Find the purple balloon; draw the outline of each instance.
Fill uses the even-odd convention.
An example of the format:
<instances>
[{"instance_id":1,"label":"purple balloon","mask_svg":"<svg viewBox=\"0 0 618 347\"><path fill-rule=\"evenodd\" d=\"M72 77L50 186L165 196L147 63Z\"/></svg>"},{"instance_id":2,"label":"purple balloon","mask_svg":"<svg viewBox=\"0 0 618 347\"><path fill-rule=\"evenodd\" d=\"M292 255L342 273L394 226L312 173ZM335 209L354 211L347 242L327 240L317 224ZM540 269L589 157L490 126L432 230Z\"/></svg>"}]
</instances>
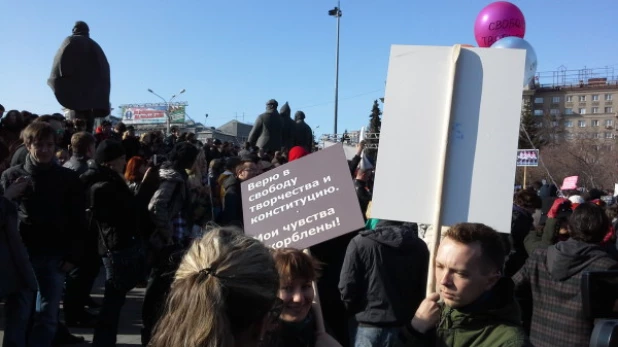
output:
<instances>
[{"instance_id":1,"label":"purple balloon","mask_svg":"<svg viewBox=\"0 0 618 347\"><path fill-rule=\"evenodd\" d=\"M525 21L522 11L515 5L506 1L498 1L491 4L482 9L476 19L474 29L475 39L480 47L489 47L497 41L505 37L516 37L523 38L525 34Z\"/></svg>"}]
</instances>

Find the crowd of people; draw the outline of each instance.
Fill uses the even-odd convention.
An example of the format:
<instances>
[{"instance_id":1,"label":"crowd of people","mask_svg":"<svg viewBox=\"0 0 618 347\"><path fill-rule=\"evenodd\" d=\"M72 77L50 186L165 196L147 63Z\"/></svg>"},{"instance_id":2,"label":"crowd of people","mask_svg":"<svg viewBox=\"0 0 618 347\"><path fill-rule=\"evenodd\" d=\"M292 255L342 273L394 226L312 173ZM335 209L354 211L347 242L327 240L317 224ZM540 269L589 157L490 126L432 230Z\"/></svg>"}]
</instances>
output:
<instances>
[{"instance_id":1,"label":"crowd of people","mask_svg":"<svg viewBox=\"0 0 618 347\"><path fill-rule=\"evenodd\" d=\"M583 313L580 285L584 271L618 270L615 227L618 222L618 209L608 206L592 191L584 197L575 191L565 193L564 199L545 193L548 187L526 189L515 194L510 235L477 223L462 223L447 228L435 256L436 293L425 295L431 254L417 223L371 219L373 170L360 166L364 143L357 144L357 153L348 163L360 206L368 225L364 228L306 249L272 249L244 234L241 183L274 168L308 155L315 149L289 139L282 148L255 147L255 137L242 146L216 140L198 141L197 136L174 127L169 135L151 131L138 136L132 126L104 121L90 134L81 120L70 121L58 114L40 116L14 110L6 113L0 124L0 228L0 293L6 317L4 346L48 346L83 342L68 331L72 327L94 328L93 346L115 346L126 294L139 285L146 288L141 314L143 346L301 346L305 347L354 346L588 346L594 321ZM90 294L101 269L105 278L103 302L96 302ZM618 311L617 297L599 298L609 311Z\"/></svg>"}]
</instances>

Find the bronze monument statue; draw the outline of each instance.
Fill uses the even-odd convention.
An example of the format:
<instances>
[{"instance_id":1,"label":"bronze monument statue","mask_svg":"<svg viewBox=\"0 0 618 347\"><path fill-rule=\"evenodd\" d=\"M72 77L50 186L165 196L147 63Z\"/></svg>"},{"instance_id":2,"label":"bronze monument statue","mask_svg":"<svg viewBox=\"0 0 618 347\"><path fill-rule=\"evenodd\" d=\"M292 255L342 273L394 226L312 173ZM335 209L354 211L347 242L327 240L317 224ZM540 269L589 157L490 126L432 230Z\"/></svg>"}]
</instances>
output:
<instances>
[{"instance_id":1,"label":"bronze monument statue","mask_svg":"<svg viewBox=\"0 0 618 347\"><path fill-rule=\"evenodd\" d=\"M277 110L278 104L276 100L272 99L266 103L266 111L258 116L252 129L249 135L248 141L252 146L256 146L264 150L265 152L270 153L281 150L283 137L283 121Z\"/></svg>"},{"instance_id":2,"label":"bronze monument statue","mask_svg":"<svg viewBox=\"0 0 618 347\"><path fill-rule=\"evenodd\" d=\"M297 111L295 114L295 133L294 138L295 140L294 145L304 147L308 152L312 151L314 143L313 135L313 131L309 125L304 122L305 114L301 111Z\"/></svg>"},{"instance_id":3,"label":"bronze monument statue","mask_svg":"<svg viewBox=\"0 0 618 347\"><path fill-rule=\"evenodd\" d=\"M49 78L48 83L60 104L71 111L73 118L84 119L87 125L86 130L91 132L94 125L94 119L108 116L110 112L110 66L102 49L95 41L90 38L88 25L82 21L77 21L72 31L72 35L65 38L57 52L53 62L52 70Z\"/></svg>"}]
</instances>

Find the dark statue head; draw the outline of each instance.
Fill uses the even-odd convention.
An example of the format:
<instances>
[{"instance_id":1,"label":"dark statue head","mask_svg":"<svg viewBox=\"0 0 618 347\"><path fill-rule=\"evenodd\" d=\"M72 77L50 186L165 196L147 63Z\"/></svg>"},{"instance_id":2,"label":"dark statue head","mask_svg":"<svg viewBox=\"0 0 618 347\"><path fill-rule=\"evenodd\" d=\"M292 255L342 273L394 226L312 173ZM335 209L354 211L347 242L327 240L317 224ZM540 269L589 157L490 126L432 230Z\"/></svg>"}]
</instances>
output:
<instances>
[{"instance_id":1,"label":"dark statue head","mask_svg":"<svg viewBox=\"0 0 618 347\"><path fill-rule=\"evenodd\" d=\"M78 35L89 36L89 28L87 24L85 22L81 21L77 21L74 26L72 30L73 35Z\"/></svg>"},{"instance_id":2,"label":"dark statue head","mask_svg":"<svg viewBox=\"0 0 618 347\"><path fill-rule=\"evenodd\" d=\"M278 102L276 100L272 99L268 101L267 101L266 105L266 109L269 110L276 110L278 106Z\"/></svg>"},{"instance_id":3,"label":"dark statue head","mask_svg":"<svg viewBox=\"0 0 618 347\"><path fill-rule=\"evenodd\" d=\"M287 101L281 108L279 111L279 113L282 117L289 118L291 115L291 110Z\"/></svg>"},{"instance_id":4,"label":"dark statue head","mask_svg":"<svg viewBox=\"0 0 618 347\"><path fill-rule=\"evenodd\" d=\"M305 120L303 119L305 119L305 115L303 111L297 111L295 114L295 121Z\"/></svg>"}]
</instances>

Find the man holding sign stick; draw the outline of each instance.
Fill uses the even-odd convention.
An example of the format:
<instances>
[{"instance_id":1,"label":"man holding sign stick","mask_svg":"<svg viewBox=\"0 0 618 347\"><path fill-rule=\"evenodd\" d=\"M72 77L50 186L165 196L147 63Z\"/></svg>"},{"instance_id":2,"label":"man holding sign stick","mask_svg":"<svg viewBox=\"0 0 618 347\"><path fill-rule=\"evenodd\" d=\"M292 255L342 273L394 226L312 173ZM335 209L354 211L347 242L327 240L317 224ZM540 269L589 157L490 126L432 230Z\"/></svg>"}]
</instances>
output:
<instances>
[{"instance_id":1,"label":"man holding sign stick","mask_svg":"<svg viewBox=\"0 0 618 347\"><path fill-rule=\"evenodd\" d=\"M434 346L444 344L450 346L508 346L513 347L530 346L520 321L521 317L519 307L514 298L514 285L510 278L502 278L502 269L507 255L500 233L482 224L462 223L452 227L446 232L437 252L435 260L435 278L440 288L439 293L430 293L421 304L412 320L404 330L402 341L406 346Z\"/></svg>"},{"instance_id":2,"label":"man holding sign stick","mask_svg":"<svg viewBox=\"0 0 618 347\"><path fill-rule=\"evenodd\" d=\"M430 243L431 259L426 297L405 331L407 346L440 345L457 346L528 346L520 320L520 314L512 293L512 280L502 277L505 254L501 237L496 230L509 232L512 210L512 187L516 163L512 159L516 153L520 118L525 52L518 50L495 50L471 48L393 45L391 49L380 143L380 155L374 188L372 214L374 218L431 224L435 234ZM424 148L417 153L413 166L396 158L399 138L406 138L410 147ZM422 201L393 201L392 196L420 197ZM440 232L443 226L454 226L446 232L440 245ZM396 184L405 179L423 184L402 185Z\"/></svg>"}]
</instances>

